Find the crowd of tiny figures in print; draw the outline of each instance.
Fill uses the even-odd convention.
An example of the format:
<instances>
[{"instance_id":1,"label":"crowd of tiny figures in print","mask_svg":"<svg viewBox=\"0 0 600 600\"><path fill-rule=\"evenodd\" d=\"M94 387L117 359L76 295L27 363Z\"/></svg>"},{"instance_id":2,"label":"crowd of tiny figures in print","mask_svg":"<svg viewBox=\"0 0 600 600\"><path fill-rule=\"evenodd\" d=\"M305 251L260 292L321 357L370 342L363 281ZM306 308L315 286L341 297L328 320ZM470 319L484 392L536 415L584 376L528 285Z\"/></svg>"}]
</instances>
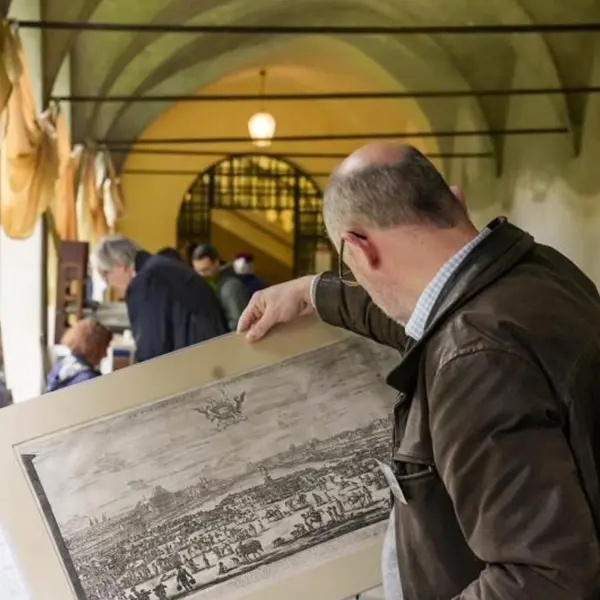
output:
<instances>
[{"instance_id":1,"label":"crowd of tiny figures in print","mask_svg":"<svg viewBox=\"0 0 600 600\"><path fill-rule=\"evenodd\" d=\"M152 495L123 515L91 519L78 531L65 536L65 543L86 596L86 600L168 600L181 598L332 539L386 519L389 508L389 490L375 460L387 460L389 453L390 421L379 418L367 427L341 433L325 440L313 440L298 449L313 466L306 466L282 477L274 477L266 466L253 465L261 474L261 482L248 490L230 492L234 483L227 480L203 480L174 492L157 485ZM213 498L222 498L208 510L197 508Z\"/></svg>"}]
</instances>

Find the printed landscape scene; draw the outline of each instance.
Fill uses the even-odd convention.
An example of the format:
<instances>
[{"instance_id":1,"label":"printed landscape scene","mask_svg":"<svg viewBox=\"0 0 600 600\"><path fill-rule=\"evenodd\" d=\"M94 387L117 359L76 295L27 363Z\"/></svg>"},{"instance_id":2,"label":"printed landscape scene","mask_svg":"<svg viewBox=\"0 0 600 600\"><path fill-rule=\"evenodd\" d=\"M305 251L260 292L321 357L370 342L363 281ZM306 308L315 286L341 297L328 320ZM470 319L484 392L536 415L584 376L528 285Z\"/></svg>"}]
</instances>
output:
<instances>
[{"instance_id":1,"label":"printed landscape scene","mask_svg":"<svg viewBox=\"0 0 600 600\"><path fill-rule=\"evenodd\" d=\"M203 591L237 577L241 580L264 566L285 568L286 558L386 519L389 493L375 460L387 460L390 446L390 412L394 395L383 380L399 355L365 340L353 338L250 373L223 381L70 431L22 445L18 448L79 600L158 600L200 597Z\"/></svg>"}]
</instances>

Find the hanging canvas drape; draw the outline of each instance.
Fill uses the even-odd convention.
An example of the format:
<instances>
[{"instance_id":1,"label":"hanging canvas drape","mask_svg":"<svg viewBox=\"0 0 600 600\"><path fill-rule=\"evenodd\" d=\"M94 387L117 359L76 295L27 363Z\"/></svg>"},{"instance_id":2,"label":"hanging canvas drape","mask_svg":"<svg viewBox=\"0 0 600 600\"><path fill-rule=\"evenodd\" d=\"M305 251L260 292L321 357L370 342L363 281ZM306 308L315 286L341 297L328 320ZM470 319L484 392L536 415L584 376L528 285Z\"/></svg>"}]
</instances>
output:
<instances>
[{"instance_id":1,"label":"hanging canvas drape","mask_svg":"<svg viewBox=\"0 0 600 600\"><path fill-rule=\"evenodd\" d=\"M18 78L18 61L16 55L16 46L12 30L12 26L6 21L0 22L0 113L2 117L3 124L1 134L3 137L4 127L5 110L7 106L9 98L13 88L13 82Z\"/></svg>"},{"instance_id":2,"label":"hanging canvas drape","mask_svg":"<svg viewBox=\"0 0 600 600\"><path fill-rule=\"evenodd\" d=\"M101 190L97 181L96 164L96 154L94 150L90 149L86 149L84 153L83 159L81 182L83 197L83 202L88 209L91 220L91 224L93 239L95 241L108 234L109 230L106 218Z\"/></svg>"},{"instance_id":3,"label":"hanging canvas drape","mask_svg":"<svg viewBox=\"0 0 600 600\"><path fill-rule=\"evenodd\" d=\"M24 239L31 235L39 218L50 205L54 197L56 180L58 176L58 156L54 121L55 115L53 110L48 111L38 117L34 100L32 86L23 48L17 32L12 31L12 40L7 43L14 45L16 61L14 72L19 74L13 83L13 89L8 101L6 133L2 141L1 156L2 175L0 189L0 218L5 234L11 238Z\"/></svg>"},{"instance_id":4,"label":"hanging canvas drape","mask_svg":"<svg viewBox=\"0 0 600 600\"><path fill-rule=\"evenodd\" d=\"M77 172L81 155L81 149L71 150L71 144L65 116L59 109L56 121L57 143L59 162L59 173L56 185L56 193L52 211L56 230L61 240L77 241L78 235L75 187Z\"/></svg>"},{"instance_id":5,"label":"hanging canvas drape","mask_svg":"<svg viewBox=\"0 0 600 600\"><path fill-rule=\"evenodd\" d=\"M104 203L109 229L114 232L116 223L125 214L124 201L119 178L118 179L112 158L108 151L104 151L102 156L104 165L104 179L102 187Z\"/></svg>"}]
</instances>

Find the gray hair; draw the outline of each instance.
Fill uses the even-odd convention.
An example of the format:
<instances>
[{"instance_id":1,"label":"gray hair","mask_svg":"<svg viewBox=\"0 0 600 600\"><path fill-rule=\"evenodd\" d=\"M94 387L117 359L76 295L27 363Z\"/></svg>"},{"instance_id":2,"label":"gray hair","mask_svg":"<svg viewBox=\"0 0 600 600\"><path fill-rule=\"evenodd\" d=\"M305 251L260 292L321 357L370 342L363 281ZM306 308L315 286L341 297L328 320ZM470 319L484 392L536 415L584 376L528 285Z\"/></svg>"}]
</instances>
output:
<instances>
[{"instance_id":1,"label":"gray hair","mask_svg":"<svg viewBox=\"0 0 600 600\"><path fill-rule=\"evenodd\" d=\"M444 228L455 227L465 216L464 209L433 164L416 149L409 147L403 157L393 162L374 164L350 172L334 171L324 195L323 204L324 219L328 230L338 232L345 226L363 225L381 229L386 229L404 225L428 224Z\"/></svg>"},{"instance_id":2,"label":"gray hair","mask_svg":"<svg viewBox=\"0 0 600 600\"><path fill-rule=\"evenodd\" d=\"M134 264L136 255L142 248L134 241L127 237L115 234L104 237L98 244L95 249L92 258L92 263L97 270L109 270L117 265L122 265L128 267Z\"/></svg>"}]
</instances>

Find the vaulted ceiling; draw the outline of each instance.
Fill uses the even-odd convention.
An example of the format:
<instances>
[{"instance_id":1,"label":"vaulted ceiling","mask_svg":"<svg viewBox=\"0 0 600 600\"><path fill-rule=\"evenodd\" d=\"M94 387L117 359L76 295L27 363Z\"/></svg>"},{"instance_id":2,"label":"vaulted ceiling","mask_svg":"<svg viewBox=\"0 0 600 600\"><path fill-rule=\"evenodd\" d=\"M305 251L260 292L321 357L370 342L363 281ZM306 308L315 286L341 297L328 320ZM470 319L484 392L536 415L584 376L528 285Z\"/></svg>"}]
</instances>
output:
<instances>
[{"instance_id":1,"label":"vaulted ceiling","mask_svg":"<svg viewBox=\"0 0 600 600\"><path fill-rule=\"evenodd\" d=\"M510 88L516 66L527 75L531 87L586 86L589 82L592 53L587 51L594 34L348 36L311 37L254 35L178 34L72 31L45 31L43 35L44 51L44 88L48 97L65 57L71 53L72 93L78 95L190 94L232 75L254 77L259 67L300 65L288 78L296 79L293 87L311 91L332 91L313 87L310 71L323 75L329 72L361 71L365 89L430 90ZM600 3L595 0L569 0L567 13L564 0L319 0L146 0L139 2L116 0L42 0L42 17L47 20L69 21L252 25L441 25L582 22L599 21ZM134 139L169 106L162 103L139 103L73 104L73 139L78 142L86 138ZM407 103L407 109L415 114L414 121L438 130L449 129L455 124L452 100L425 99ZM574 131L581 125L585 108L585 95L554 95L548 101L553 103L555 122L531 123L531 127L567 126ZM482 129L500 129L505 125L508 102L507 97L489 97L472 100Z\"/></svg>"}]
</instances>

